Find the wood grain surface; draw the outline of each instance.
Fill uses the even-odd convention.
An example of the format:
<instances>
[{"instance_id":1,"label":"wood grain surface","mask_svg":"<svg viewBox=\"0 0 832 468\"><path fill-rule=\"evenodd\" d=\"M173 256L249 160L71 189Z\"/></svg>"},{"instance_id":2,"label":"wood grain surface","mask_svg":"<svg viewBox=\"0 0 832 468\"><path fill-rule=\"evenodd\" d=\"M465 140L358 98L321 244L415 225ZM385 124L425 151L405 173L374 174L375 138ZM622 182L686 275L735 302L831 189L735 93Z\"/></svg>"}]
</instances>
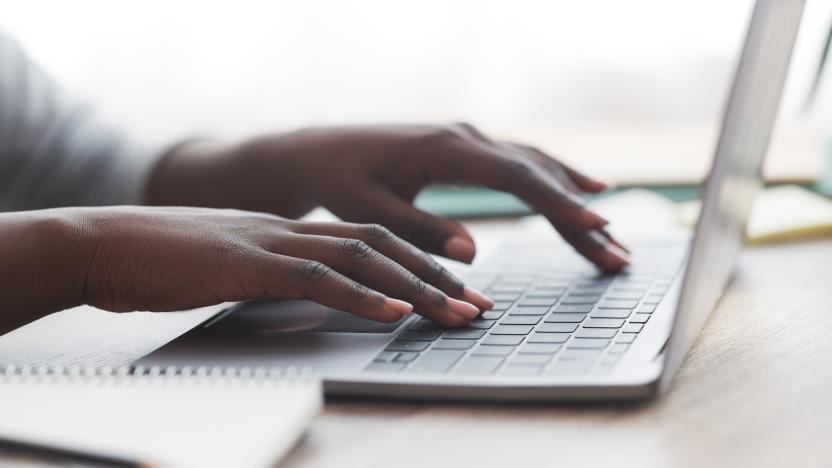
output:
<instances>
[{"instance_id":1,"label":"wood grain surface","mask_svg":"<svg viewBox=\"0 0 832 468\"><path fill-rule=\"evenodd\" d=\"M832 240L751 248L743 253L735 279L695 345L669 393L655 401L635 406L537 406L463 405L344 401L330 402L305 439L281 466L290 467L550 467L832 467Z\"/></svg>"}]
</instances>

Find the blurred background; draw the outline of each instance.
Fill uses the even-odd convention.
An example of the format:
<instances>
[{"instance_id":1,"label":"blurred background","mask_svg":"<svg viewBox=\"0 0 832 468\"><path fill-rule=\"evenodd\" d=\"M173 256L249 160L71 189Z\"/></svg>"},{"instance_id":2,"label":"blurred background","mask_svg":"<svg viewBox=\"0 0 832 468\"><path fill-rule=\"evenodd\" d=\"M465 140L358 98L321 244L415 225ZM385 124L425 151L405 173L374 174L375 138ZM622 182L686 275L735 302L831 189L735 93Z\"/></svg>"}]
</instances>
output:
<instances>
[{"instance_id":1,"label":"blurred background","mask_svg":"<svg viewBox=\"0 0 832 468\"><path fill-rule=\"evenodd\" d=\"M309 0L255 1L147 1L143 2L0 0L0 27L18 39L36 60L65 86L141 137L161 141L209 134L230 138L315 124L468 121L497 136L529 141L600 177L626 184L695 182L704 175L712 150L719 117L752 6L751 0L698 0L478 1L422 0L418 2ZM808 0L767 175L774 180L808 180L822 172L825 134L832 134L832 90L824 86L809 113L802 109L832 17L832 1Z\"/></svg>"}]
</instances>

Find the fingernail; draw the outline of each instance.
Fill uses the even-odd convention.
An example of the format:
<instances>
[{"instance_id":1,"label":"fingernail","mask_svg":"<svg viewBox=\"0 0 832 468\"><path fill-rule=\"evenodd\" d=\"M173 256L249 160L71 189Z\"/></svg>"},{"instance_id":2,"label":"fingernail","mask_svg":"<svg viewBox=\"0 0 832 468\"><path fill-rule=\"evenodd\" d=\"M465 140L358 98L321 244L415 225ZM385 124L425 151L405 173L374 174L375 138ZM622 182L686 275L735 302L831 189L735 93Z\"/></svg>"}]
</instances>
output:
<instances>
[{"instance_id":1,"label":"fingernail","mask_svg":"<svg viewBox=\"0 0 832 468\"><path fill-rule=\"evenodd\" d=\"M390 298L385 298L384 303L387 308L396 312L404 316L405 315L410 314L413 310L413 305L407 302L396 299Z\"/></svg>"},{"instance_id":2,"label":"fingernail","mask_svg":"<svg viewBox=\"0 0 832 468\"><path fill-rule=\"evenodd\" d=\"M488 297L482 293L470 287L465 286L463 296L467 302L475 305L482 311L491 309L494 305L494 302Z\"/></svg>"},{"instance_id":3,"label":"fingernail","mask_svg":"<svg viewBox=\"0 0 832 468\"><path fill-rule=\"evenodd\" d=\"M468 319L472 319L478 316L480 312L479 308L474 305L470 303L458 300L451 298L447 299L448 308L454 313L460 316L464 317Z\"/></svg>"},{"instance_id":4,"label":"fingernail","mask_svg":"<svg viewBox=\"0 0 832 468\"><path fill-rule=\"evenodd\" d=\"M597 229L603 228L603 227L608 225L609 221L597 214L589 210L584 210L582 215L585 221L593 227Z\"/></svg>"},{"instance_id":5,"label":"fingernail","mask_svg":"<svg viewBox=\"0 0 832 468\"><path fill-rule=\"evenodd\" d=\"M608 252L617 258L622 264L622 266L630 265L630 258L629 254L622 249L617 246L613 244L608 244L606 248Z\"/></svg>"},{"instance_id":6,"label":"fingernail","mask_svg":"<svg viewBox=\"0 0 832 468\"><path fill-rule=\"evenodd\" d=\"M476 250L475 245L469 240L460 236L454 236L447 240L444 245L444 251L448 257L467 263L470 263L474 259Z\"/></svg>"}]
</instances>

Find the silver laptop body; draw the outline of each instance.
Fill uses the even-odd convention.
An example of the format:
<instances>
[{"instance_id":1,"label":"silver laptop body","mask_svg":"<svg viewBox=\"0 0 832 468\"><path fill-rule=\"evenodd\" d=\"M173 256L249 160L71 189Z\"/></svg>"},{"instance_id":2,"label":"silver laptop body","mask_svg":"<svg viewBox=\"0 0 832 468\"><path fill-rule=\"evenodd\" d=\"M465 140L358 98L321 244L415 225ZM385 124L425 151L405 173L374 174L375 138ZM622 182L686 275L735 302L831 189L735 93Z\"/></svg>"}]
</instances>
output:
<instances>
[{"instance_id":1,"label":"silver laptop body","mask_svg":"<svg viewBox=\"0 0 832 468\"><path fill-rule=\"evenodd\" d=\"M484 288L499 304L465 329L443 330L415 315L393 325L371 322L304 301L242 303L222 313L136 363L143 366L270 367L308 367L323 377L328 395L417 399L515 401L627 400L650 398L665 390L728 283L741 246L753 199L762 181L762 166L778 106L803 8L803 0L758 0L754 9L726 107L711 170L704 187L701 214L692 241L655 234L655 238L636 243L632 270L617 276L602 276L558 241L503 246L466 275L471 284Z\"/></svg>"}]
</instances>

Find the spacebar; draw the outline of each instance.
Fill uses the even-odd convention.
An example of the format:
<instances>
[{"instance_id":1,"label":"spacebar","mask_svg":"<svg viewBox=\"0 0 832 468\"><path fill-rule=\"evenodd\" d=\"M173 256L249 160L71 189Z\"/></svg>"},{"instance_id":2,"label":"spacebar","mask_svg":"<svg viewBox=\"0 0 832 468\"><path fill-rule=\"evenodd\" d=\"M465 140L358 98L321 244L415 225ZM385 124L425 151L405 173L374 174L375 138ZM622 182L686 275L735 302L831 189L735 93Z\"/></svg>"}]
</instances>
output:
<instances>
[{"instance_id":1,"label":"spacebar","mask_svg":"<svg viewBox=\"0 0 832 468\"><path fill-rule=\"evenodd\" d=\"M429 350L416 362L410 367L409 372L428 373L443 373L450 369L453 365L466 352L455 350Z\"/></svg>"}]
</instances>

